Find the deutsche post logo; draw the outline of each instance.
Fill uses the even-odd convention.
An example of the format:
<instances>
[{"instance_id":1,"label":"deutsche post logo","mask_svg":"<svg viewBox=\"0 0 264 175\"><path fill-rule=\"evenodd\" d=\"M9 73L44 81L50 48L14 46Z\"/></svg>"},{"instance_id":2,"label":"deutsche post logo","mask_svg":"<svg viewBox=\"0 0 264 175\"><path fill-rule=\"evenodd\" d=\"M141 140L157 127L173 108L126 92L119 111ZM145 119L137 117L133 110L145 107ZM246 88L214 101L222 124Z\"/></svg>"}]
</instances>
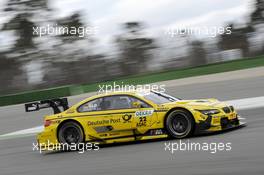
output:
<instances>
[{"instance_id":1,"label":"deutsche post logo","mask_svg":"<svg viewBox=\"0 0 264 175\"><path fill-rule=\"evenodd\" d=\"M130 121L132 117L132 115L125 114L125 115L122 116L122 117L124 121L124 123L130 123L132 121Z\"/></svg>"}]
</instances>

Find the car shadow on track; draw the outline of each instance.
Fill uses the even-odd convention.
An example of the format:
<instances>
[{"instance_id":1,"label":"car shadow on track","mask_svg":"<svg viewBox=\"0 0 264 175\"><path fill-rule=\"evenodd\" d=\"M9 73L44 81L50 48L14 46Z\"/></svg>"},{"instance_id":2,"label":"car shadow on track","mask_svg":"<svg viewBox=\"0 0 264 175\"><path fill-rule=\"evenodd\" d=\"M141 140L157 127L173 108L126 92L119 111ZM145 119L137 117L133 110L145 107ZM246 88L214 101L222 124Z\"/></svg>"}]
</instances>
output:
<instances>
[{"instance_id":1,"label":"car shadow on track","mask_svg":"<svg viewBox=\"0 0 264 175\"><path fill-rule=\"evenodd\" d=\"M110 148L114 147L127 146L141 144L147 144L155 142L155 143L160 142L168 141L173 140L179 140L181 139L169 138L161 138L163 139L158 139L148 140L138 141L126 142L120 143L104 144L100 144L100 149L103 148ZM247 125L242 125L235 128L232 128L227 130L214 132L208 133L196 134L188 138L183 138L186 139L196 138L203 137L208 137L225 134L229 133L235 130L237 130L245 127ZM60 150L56 150L58 151L50 151L45 153L45 155L49 155L63 153L78 152L78 150L72 151L70 150L66 151Z\"/></svg>"}]
</instances>

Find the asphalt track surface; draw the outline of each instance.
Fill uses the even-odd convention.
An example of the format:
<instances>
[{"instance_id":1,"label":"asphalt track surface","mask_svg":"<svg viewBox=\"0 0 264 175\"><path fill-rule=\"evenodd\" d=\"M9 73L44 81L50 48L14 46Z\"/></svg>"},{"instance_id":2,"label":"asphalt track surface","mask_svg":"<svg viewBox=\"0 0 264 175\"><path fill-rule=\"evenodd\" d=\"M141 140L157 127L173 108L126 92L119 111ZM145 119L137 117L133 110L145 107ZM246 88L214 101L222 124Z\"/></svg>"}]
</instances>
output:
<instances>
[{"instance_id":1,"label":"asphalt track surface","mask_svg":"<svg viewBox=\"0 0 264 175\"><path fill-rule=\"evenodd\" d=\"M32 151L32 144L36 140L32 136L30 137L0 140L0 175L9 175L64 174L105 174L109 175L126 174L180 174L178 175L191 174L205 175L214 174L264 174L264 108L258 108L254 109L238 111L240 115L246 118L247 126L242 128L222 133L198 136L193 137L181 141L185 142L214 143L231 143L232 148L231 151L219 151L214 154L209 151L175 151L173 154L165 148L164 142L179 143L179 140L166 140L152 141L141 143L133 143L114 145L104 147L97 151L86 151L82 154L75 152L57 152L46 154L41 154L36 151ZM228 100L245 98L250 97L264 96L264 77L251 78L202 84L179 86L176 88L170 87L168 90L169 93L185 99L214 97L223 100ZM22 105L6 107L0 108L0 134L4 134L9 132L41 125L43 119L42 115L50 113L46 111L25 114ZM75 99L70 102L73 103L80 99Z\"/></svg>"}]
</instances>

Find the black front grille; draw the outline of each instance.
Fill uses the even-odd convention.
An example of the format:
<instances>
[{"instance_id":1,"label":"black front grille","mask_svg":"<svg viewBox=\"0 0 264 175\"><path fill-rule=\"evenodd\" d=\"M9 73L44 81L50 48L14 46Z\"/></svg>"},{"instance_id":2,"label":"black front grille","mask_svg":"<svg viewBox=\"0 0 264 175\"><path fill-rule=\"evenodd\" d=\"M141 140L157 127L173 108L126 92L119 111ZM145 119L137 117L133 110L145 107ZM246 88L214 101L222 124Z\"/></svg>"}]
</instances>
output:
<instances>
[{"instance_id":1,"label":"black front grille","mask_svg":"<svg viewBox=\"0 0 264 175\"><path fill-rule=\"evenodd\" d=\"M232 112L231 111L229 107L226 107L222 108L224 112L228 114L228 113Z\"/></svg>"},{"instance_id":2,"label":"black front grille","mask_svg":"<svg viewBox=\"0 0 264 175\"><path fill-rule=\"evenodd\" d=\"M221 125L223 129L225 129L231 127L235 125L235 126L239 125L239 120L237 118L232 120L228 120L228 118L226 117L224 118L222 118L221 121Z\"/></svg>"}]
</instances>

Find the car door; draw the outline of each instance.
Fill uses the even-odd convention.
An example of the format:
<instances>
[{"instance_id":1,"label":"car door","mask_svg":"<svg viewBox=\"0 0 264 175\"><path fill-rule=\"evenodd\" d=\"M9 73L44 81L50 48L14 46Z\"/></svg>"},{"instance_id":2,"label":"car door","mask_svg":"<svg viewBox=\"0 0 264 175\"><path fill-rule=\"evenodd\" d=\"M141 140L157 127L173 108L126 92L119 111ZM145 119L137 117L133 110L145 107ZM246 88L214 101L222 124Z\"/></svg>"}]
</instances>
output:
<instances>
[{"instance_id":1,"label":"car door","mask_svg":"<svg viewBox=\"0 0 264 175\"><path fill-rule=\"evenodd\" d=\"M112 120L112 116L110 112L106 110L105 110L103 105L103 97L95 99L94 99L83 104L78 107L77 112L78 110L78 115L81 119L82 123L83 126L87 126L86 130L87 136L85 137L95 139L104 138L108 136L106 133L112 130L112 123L117 122L119 121L116 121Z\"/></svg>"},{"instance_id":2,"label":"car door","mask_svg":"<svg viewBox=\"0 0 264 175\"><path fill-rule=\"evenodd\" d=\"M154 109L151 105L140 99L135 97L133 97L132 100L133 101L132 103L136 102L140 105L135 108L135 113L134 117L132 121L133 121L132 128L134 128L138 133L142 133L142 134L149 130L155 122L157 118L157 117L156 113Z\"/></svg>"},{"instance_id":3,"label":"car door","mask_svg":"<svg viewBox=\"0 0 264 175\"><path fill-rule=\"evenodd\" d=\"M120 137L121 136L125 136L144 133L152 127L153 122L155 122L157 117L153 107L149 104L142 100L134 96L128 95L113 95L111 96L104 97L103 101L104 105L102 105L105 110L110 114L111 114L111 117L109 117L112 122L111 123L110 121L112 130L109 133L110 136ZM134 103L138 104L140 105L136 106L135 107Z\"/></svg>"},{"instance_id":4,"label":"car door","mask_svg":"<svg viewBox=\"0 0 264 175\"><path fill-rule=\"evenodd\" d=\"M135 113L136 109L132 107L132 104L130 100L130 97L126 95L111 95L113 96L108 96L104 97L103 102L104 109L110 114L112 115L109 118L112 129L110 133L109 131L109 136L114 137L118 137L130 135L133 135L133 130L132 126L133 124L133 120Z\"/></svg>"},{"instance_id":5,"label":"car door","mask_svg":"<svg viewBox=\"0 0 264 175\"><path fill-rule=\"evenodd\" d=\"M131 101L129 96L125 95L110 95L112 96L107 96L100 98L92 100L82 105L78 109L80 117L84 116L89 129L89 134L97 138L103 139L121 137L130 136L134 135L132 125L133 127L133 120L137 109L133 108Z\"/></svg>"}]
</instances>

